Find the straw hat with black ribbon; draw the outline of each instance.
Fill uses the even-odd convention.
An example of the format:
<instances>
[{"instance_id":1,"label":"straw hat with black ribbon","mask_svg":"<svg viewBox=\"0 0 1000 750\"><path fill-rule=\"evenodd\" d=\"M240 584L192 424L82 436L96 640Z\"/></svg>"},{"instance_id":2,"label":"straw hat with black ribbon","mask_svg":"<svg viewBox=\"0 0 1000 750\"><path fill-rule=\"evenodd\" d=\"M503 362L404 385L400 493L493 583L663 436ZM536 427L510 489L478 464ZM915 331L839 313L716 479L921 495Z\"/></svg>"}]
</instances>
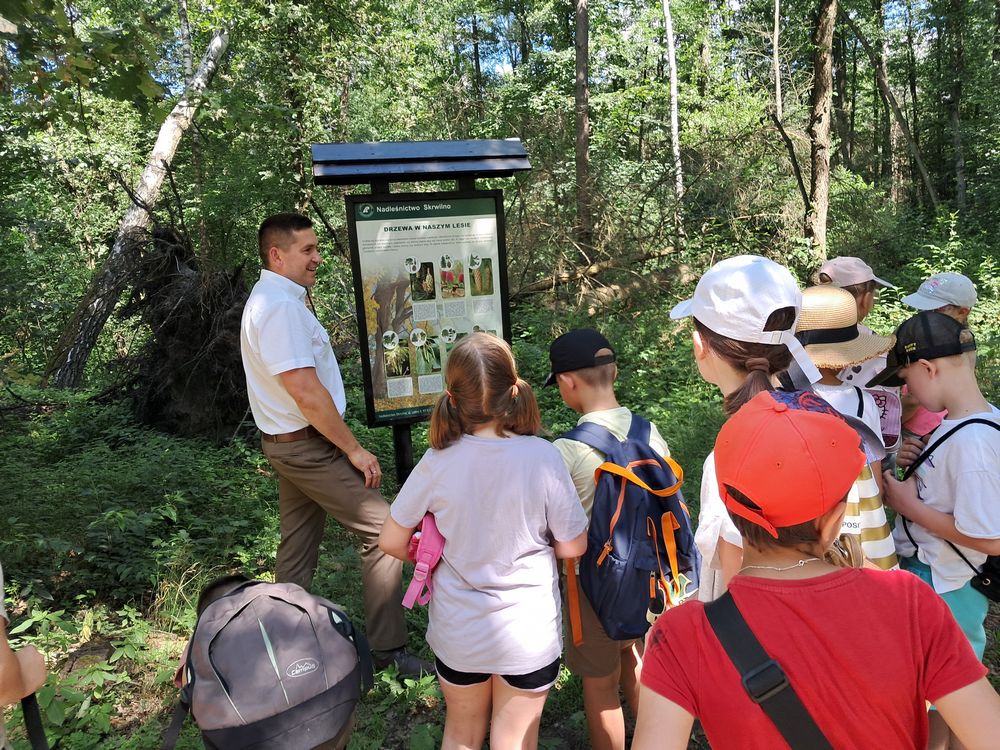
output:
<instances>
[{"instance_id":1,"label":"straw hat with black ribbon","mask_svg":"<svg viewBox=\"0 0 1000 750\"><path fill-rule=\"evenodd\" d=\"M816 366L825 369L838 369L862 363L887 352L894 344L894 336L881 336L859 330L857 307L854 297L845 290L827 285L807 288L803 293L801 313L796 330L797 337Z\"/></svg>"}]
</instances>

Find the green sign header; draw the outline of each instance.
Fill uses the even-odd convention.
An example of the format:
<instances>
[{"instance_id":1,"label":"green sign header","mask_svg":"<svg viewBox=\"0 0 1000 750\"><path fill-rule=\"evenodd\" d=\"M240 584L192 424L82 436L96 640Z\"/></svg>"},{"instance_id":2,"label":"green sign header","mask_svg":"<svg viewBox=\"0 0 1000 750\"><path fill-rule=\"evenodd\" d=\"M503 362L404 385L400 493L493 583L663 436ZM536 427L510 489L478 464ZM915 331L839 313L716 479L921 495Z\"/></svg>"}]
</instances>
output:
<instances>
[{"instance_id":1,"label":"green sign header","mask_svg":"<svg viewBox=\"0 0 1000 750\"><path fill-rule=\"evenodd\" d=\"M379 202L361 202L355 204L355 218L359 221L380 221L400 219L410 219L483 215L495 215L496 203L492 198L432 198L425 200L406 200Z\"/></svg>"}]
</instances>

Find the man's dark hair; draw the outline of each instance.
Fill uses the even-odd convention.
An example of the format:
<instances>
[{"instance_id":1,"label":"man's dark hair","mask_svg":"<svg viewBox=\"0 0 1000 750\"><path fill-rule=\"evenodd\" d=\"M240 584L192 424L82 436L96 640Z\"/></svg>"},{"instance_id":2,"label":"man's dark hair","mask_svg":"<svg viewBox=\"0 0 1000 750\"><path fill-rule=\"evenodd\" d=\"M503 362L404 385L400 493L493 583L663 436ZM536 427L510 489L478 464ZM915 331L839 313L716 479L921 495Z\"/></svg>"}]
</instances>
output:
<instances>
[{"instance_id":1,"label":"man's dark hair","mask_svg":"<svg viewBox=\"0 0 1000 750\"><path fill-rule=\"evenodd\" d=\"M269 268L267 253L269 248L279 243L292 232L313 228L313 221L308 217L299 213L289 212L283 212L268 217L261 225L258 232L258 239L259 253L263 268Z\"/></svg>"}]
</instances>

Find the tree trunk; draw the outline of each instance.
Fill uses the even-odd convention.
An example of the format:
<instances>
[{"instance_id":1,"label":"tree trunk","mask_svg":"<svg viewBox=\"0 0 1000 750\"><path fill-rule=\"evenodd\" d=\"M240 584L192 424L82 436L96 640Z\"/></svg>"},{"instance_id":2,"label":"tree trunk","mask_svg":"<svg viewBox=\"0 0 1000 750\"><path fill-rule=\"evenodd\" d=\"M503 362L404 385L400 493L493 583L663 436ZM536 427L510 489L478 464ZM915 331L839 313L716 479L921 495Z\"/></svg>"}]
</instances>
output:
<instances>
[{"instance_id":1,"label":"tree trunk","mask_svg":"<svg viewBox=\"0 0 1000 750\"><path fill-rule=\"evenodd\" d=\"M920 141L919 132L917 85L917 75L915 55L914 25L912 15L912 0L907 0L906 13L907 17L906 38L908 73L908 84L910 93L912 113L911 123L913 140L919 146ZM1000 0L998 0L998 7L1000 7Z\"/></svg>"},{"instance_id":2,"label":"tree trunk","mask_svg":"<svg viewBox=\"0 0 1000 750\"><path fill-rule=\"evenodd\" d=\"M810 137L811 173L810 180L809 207L804 224L804 235L810 243L812 252L818 260L826 259L826 236L829 201L830 167L830 128L832 95L832 44L837 12L837 0L820 0L816 24L813 35L813 82L810 118L807 130Z\"/></svg>"},{"instance_id":3,"label":"tree trunk","mask_svg":"<svg viewBox=\"0 0 1000 750\"><path fill-rule=\"evenodd\" d=\"M664 18L664 28L667 47L670 103L671 142L674 167L675 197L676 201L674 216L677 235L676 243L678 247L683 247L684 234L683 221L683 209L684 185L679 132L679 118L678 79L672 18L669 0L662 0L662 6Z\"/></svg>"},{"instance_id":4,"label":"tree trunk","mask_svg":"<svg viewBox=\"0 0 1000 750\"><path fill-rule=\"evenodd\" d=\"M856 153L855 145L857 105L858 85L859 80L858 73L858 43L856 39L851 43L851 64L850 87L850 97L849 120L848 129L851 136L851 145L850 154L853 164L853 159Z\"/></svg>"},{"instance_id":5,"label":"tree trunk","mask_svg":"<svg viewBox=\"0 0 1000 750\"><path fill-rule=\"evenodd\" d=\"M901 110L891 90L885 69L879 65L879 59L871 45L861 32L856 23L846 13L842 16L864 49L876 71L876 77L882 96L888 104L901 129L904 138L919 172L932 207L936 210L938 205L938 198L923 160L919 149L912 135L904 114Z\"/></svg>"},{"instance_id":6,"label":"tree trunk","mask_svg":"<svg viewBox=\"0 0 1000 750\"><path fill-rule=\"evenodd\" d=\"M964 0L952 0L952 10L949 26L951 32L953 52L953 81L949 105L950 109L954 156L954 165L956 188L956 206L959 211L964 211L967 205L967 184L961 123L961 107L963 92L964 66L964 54L965 4Z\"/></svg>"},{"instance_id":7,"label":"tree trunk","mask_svg":"<svg viewBox=\"0 0 1000 750\"><path fill-rule=\"evenodd\" d=\"M881 129L878 137L881 142L881 161L879 169L881 180L890 182L890 194L893 188L891 184L892 172L892 165L894 157L892 148L891 123L889 108L886 102L880 97L876 97L880 107L880 117ZM885 29L885 6L883 0L876 0L876 20L881 42L879 49L879 65L883 71L887 71L888 49L888 39ZM878 89L878 82L876 77L876 92Z\"/></svg>"},{"instance_id":8,"label":"tree trunk","mask_svg":"<svg viewBox=\"0 0 1000 750\"><path fill-rule=\"evenodd\" d=\"M993 45L991 59L995 62L1000 62L1000 0L995 0L994 5L994 16Z\"/></svg>"},{"instance_id":9,"label":"tree trunk","mask_svg":"<svg viewBox=\"0 0 1000 750\"><path fill-rule=\"evenodd\" d=\"M576 65L575 90L576 174L576 205L577 211L576 238L581 247L586 248L592 246L593 236L592 195L589 156L590 130L589 111L589 18L587 0L576 0L576 30L575 43Z\"/></svg>"},{"instance_id":10,"label":"tree trunk","mask_svg":"<svg viewBox=\"0 0 1000 750\"><path fill-rule=\"evenodd\" d=\"M774 0L773 26L772 37L772 71L774 87L775 116L778 121L782 121L783 117L782 95L780 65L780 50L779 43L780 21L780 0Z\"/></svg>"},{"instance_id":11,"label":"tree trunk","mask_svg":"<svg viewBox=\"0 0 1000 750\"><path fill-rule=\"evenodd\" d=\"M178 0L178 13L180 25L180 35L184 67L185 79L189 81L193 74L193 58L191 42L191 32L188 14L187 0Z\"/></svg>"},{"instance_id":12,"label":"tree trunk","mask_svg":"<svg viewBox=\"0 0 1000 750\"><path fill-rule=\"evenodd\" d=\"M189 81L183 94L162 125L147 164L134 191L133 202L119 226L115 242L105 261L64 332L45 374L55 387L73 387L79 385L88 358L127 281L132 265L130 248L136 237L142 234L149 223L151 211L157 200L164 178L184 131L188 128L228 46L228 31L219 29L212 38L196 73Z\"/></svg>"},{"instance_id":13,"label":"tree trunk","mask_svg":"<svg viewBox=\"0 0 1000 750\"><path fill-rule=\"evenodd\" d=\"M477 15L474 13L471 20L471 27L473 47L474 70L475 76L475 90L477 100L481 102L482 98L482 79L479 35Z\"/></svg>"},{"instance_id":14,"label":"tree trunk","mask_svg":"<svg viewBox=\"0 0 1000 750\"><path fill-rule=\"evenodd\" d=\"M187 0L178 0L178 12L185 80L190 80L194 74L191 33ZM196 178L199 207L204 204L204 165L199 134L196 128L191 137L192 161ZM208 234L206 217L203 210L198 211L198 240L195 253L206 253L208 249Z\"/></svg>"},{"instance_id":15,"label":"tree trunk","mask_svg":"<svg viewBox=\"0 0 1000 750\"><path fill-rule=\"evenodd\" d=\"M849 171L854 169L851 156L852 148L852 137L847 108L847 100L846 41L842 33L835 33L833 49L834 63L834 112L836 121L838 140L838 154L841 162Z\"/></svg>"},{"instance_id":16,"label":"tree trunk","mask_svg":"<svg viewBox=\"0 0 1000 750\"><path fill-rule=\"evenodd\" d=\"M520 64L524 64L528 62L531 50L531 43L528 25L525 16L526 10L522 7L517 16L519 42Z\"/></svg>"}]
</instances>

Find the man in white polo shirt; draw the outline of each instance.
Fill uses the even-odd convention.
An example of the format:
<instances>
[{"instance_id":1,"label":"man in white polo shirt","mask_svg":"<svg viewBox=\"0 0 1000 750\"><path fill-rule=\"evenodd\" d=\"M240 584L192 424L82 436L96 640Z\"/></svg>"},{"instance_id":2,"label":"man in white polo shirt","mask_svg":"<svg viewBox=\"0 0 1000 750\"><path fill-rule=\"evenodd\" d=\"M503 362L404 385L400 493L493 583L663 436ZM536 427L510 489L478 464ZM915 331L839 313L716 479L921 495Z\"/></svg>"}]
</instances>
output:
<instances>
[{"instance_id":1,"label":"man in white polo shirt","mask_svg":"<svg viewBox=\"0 0 1000 750\"><path fill-rule=\"evenodd\" d=\"M279 477L280 540L274 579L310 587L317 564L319 548L328 514L360 538L364 603L368 637L378 669L395 663L401 674L416 675L430 666L403 649L407 638L401 603L401 562L380 552L377 540L389 507L378 491L382 474L378 459L359 444L342 417L347 402L341 374L327 333L305 302L308 290L314 285L321 257L311 220L299 214L281 213L266 219L259 229L259 249L263 270L247 301L241 322L241 348L252 414L262 434L262 450Z\"/></svg>"}]
</instances>

